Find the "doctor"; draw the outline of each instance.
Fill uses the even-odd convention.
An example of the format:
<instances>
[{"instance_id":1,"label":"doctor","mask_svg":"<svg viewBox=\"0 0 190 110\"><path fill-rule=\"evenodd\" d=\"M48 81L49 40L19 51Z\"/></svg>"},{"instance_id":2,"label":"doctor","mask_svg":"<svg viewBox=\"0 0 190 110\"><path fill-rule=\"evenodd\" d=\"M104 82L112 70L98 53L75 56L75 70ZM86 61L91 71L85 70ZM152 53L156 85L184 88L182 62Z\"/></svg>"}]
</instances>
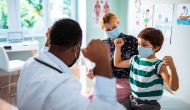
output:
<instances>
[{"instance_id":1,"label":"doctor","mask_svg":"<svg viewBox=\"0 0 190 110\"><path fill-rule=\"evenodd\" d=\"M28 59L23 67L18 81L17 94L17 101L19 110L125 110L125 108L117 102L116 95L116 87L115 89L116 82L115 78L112 78L110 59L110 55L109 50L107 44L99 40L92 40L86 48L82 49L82 54L96 64L97 70L96 68L97 77L96 75L95 95L92 100L92 102L88 101L90 100L80 94L82 84L73 76L73 72L68 68L73 65L78 58L80 51L82 39L82 31L79 25L76 21L69 19L62 19L54 23L51 29L50 34L50 46L42 48L34 57Z\"/></svg>"}]
</instances>

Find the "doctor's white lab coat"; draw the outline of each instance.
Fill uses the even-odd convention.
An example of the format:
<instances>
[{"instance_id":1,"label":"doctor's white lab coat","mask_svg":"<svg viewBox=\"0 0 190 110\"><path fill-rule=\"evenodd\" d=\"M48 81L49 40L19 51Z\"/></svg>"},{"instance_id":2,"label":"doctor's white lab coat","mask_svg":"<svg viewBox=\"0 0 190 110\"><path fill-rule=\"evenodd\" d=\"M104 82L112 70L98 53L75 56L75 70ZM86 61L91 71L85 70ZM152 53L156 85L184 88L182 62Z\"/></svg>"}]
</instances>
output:
<instances>
[{"instance_id":1,"label":"doctor's white lab coat","mask_svg":"<svg viewBox=\"0 0 190 110\"><path fill-rule=\"evenodd\" d=\"M81 84L74 76L71 70L59 59L55 56L49 52L47 52L47 48L44 48L37 52L37 53L34 57L64 72L60 74L59 72L51 68L36 61L33 57L28 59L23 67L18 81L17 94L17 102L19 110L125 110L125 108L117 102L116 95L115 80L114 78L110 79L100 76L96 76L95 93L92 102L87 98L81 95Z\"/></svg>"}]
</instances>

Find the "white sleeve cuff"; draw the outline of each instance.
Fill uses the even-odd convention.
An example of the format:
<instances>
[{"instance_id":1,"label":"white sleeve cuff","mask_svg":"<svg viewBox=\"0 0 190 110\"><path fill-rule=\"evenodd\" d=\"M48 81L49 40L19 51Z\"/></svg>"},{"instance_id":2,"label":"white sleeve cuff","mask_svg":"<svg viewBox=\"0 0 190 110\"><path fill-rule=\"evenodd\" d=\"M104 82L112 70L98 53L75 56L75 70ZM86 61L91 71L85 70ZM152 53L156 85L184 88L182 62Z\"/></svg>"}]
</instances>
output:
<instances>
[{"instance_id":1,"label":"white sleeve cuff","mask_svg":"<svg viewBox=\"0 0 190 110\"><path fill-rule=\"evenodd\" d=\"M96 75L95 82L96 82L95 85L95 89L94 93L95 97L97 97L102 100L110 104L115 105L117 103L116 92L116 79L114 78L110 78L112 79Z\"/></svg>"}]
</instances>

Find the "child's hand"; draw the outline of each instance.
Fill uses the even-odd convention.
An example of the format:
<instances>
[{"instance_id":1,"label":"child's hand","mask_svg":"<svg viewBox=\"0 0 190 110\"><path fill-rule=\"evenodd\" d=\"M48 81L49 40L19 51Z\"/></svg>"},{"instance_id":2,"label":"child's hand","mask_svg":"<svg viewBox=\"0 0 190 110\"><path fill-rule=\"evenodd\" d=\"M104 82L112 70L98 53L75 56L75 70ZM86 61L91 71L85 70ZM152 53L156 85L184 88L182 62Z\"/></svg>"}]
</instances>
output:
<instances>
[{"instance_id":1,"label":"child's hand","mask_svg":"<svg viewBox=\"0 0 190 110\"><path fill-rule=\"evenodd\" d=\"M116 47L120 47L125 44L124 43L124 42L122 38L118 38L114 40L114 43Z\"/></svg>"},{"instance_id":2,"label":"child's hand","mask_svg":"<svg viewBox=\"0 0 190 110\"><path fill-rule=\"evenodd\" d=\"M169 67L169 69L173 70L174 68L175 70L175 66L173 60L171 56L165 56L164 55L163 60L165 63L165 65Z\"/></svg>"}]
</instances>

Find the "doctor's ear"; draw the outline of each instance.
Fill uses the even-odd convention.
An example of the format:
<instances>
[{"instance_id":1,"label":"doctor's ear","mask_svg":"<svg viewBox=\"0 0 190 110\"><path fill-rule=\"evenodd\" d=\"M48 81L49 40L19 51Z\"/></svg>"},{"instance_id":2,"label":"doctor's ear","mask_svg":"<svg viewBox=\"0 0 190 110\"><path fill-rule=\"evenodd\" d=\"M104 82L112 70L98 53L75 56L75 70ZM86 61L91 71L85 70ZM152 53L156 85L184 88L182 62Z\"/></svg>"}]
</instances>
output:
<instances>
[{"instance_id":1,"label":"doctor's ear","mask_svg":"<svg viewBox=\"0 0 190 110\"><path fill-rule=\"evenodd\" d=\"M77 45L74 45L73 47L73 51L76 52L77 50Z\"/></svg>"},{"instance_id":2,"label":"doctor's ear","mask_svg":"<svg viewBox=\"0 0 190 110\"><path fill-rule=\"evenodd\" d=\"M76 51L76 46L75 47L74 45L73 50Z\"/></svg>"},{"instance_id":3,"label":"doctor's ear","mask_svg":"<svg viewBox=\"0 0 190 110\"><path fill-rule=\"evenodd\" d=\"M78 47L80 51L80 44L78 42L75 46L74 44L73 50L76 51L77 51L77 49Z\"/></svg>"}]
</instances>

